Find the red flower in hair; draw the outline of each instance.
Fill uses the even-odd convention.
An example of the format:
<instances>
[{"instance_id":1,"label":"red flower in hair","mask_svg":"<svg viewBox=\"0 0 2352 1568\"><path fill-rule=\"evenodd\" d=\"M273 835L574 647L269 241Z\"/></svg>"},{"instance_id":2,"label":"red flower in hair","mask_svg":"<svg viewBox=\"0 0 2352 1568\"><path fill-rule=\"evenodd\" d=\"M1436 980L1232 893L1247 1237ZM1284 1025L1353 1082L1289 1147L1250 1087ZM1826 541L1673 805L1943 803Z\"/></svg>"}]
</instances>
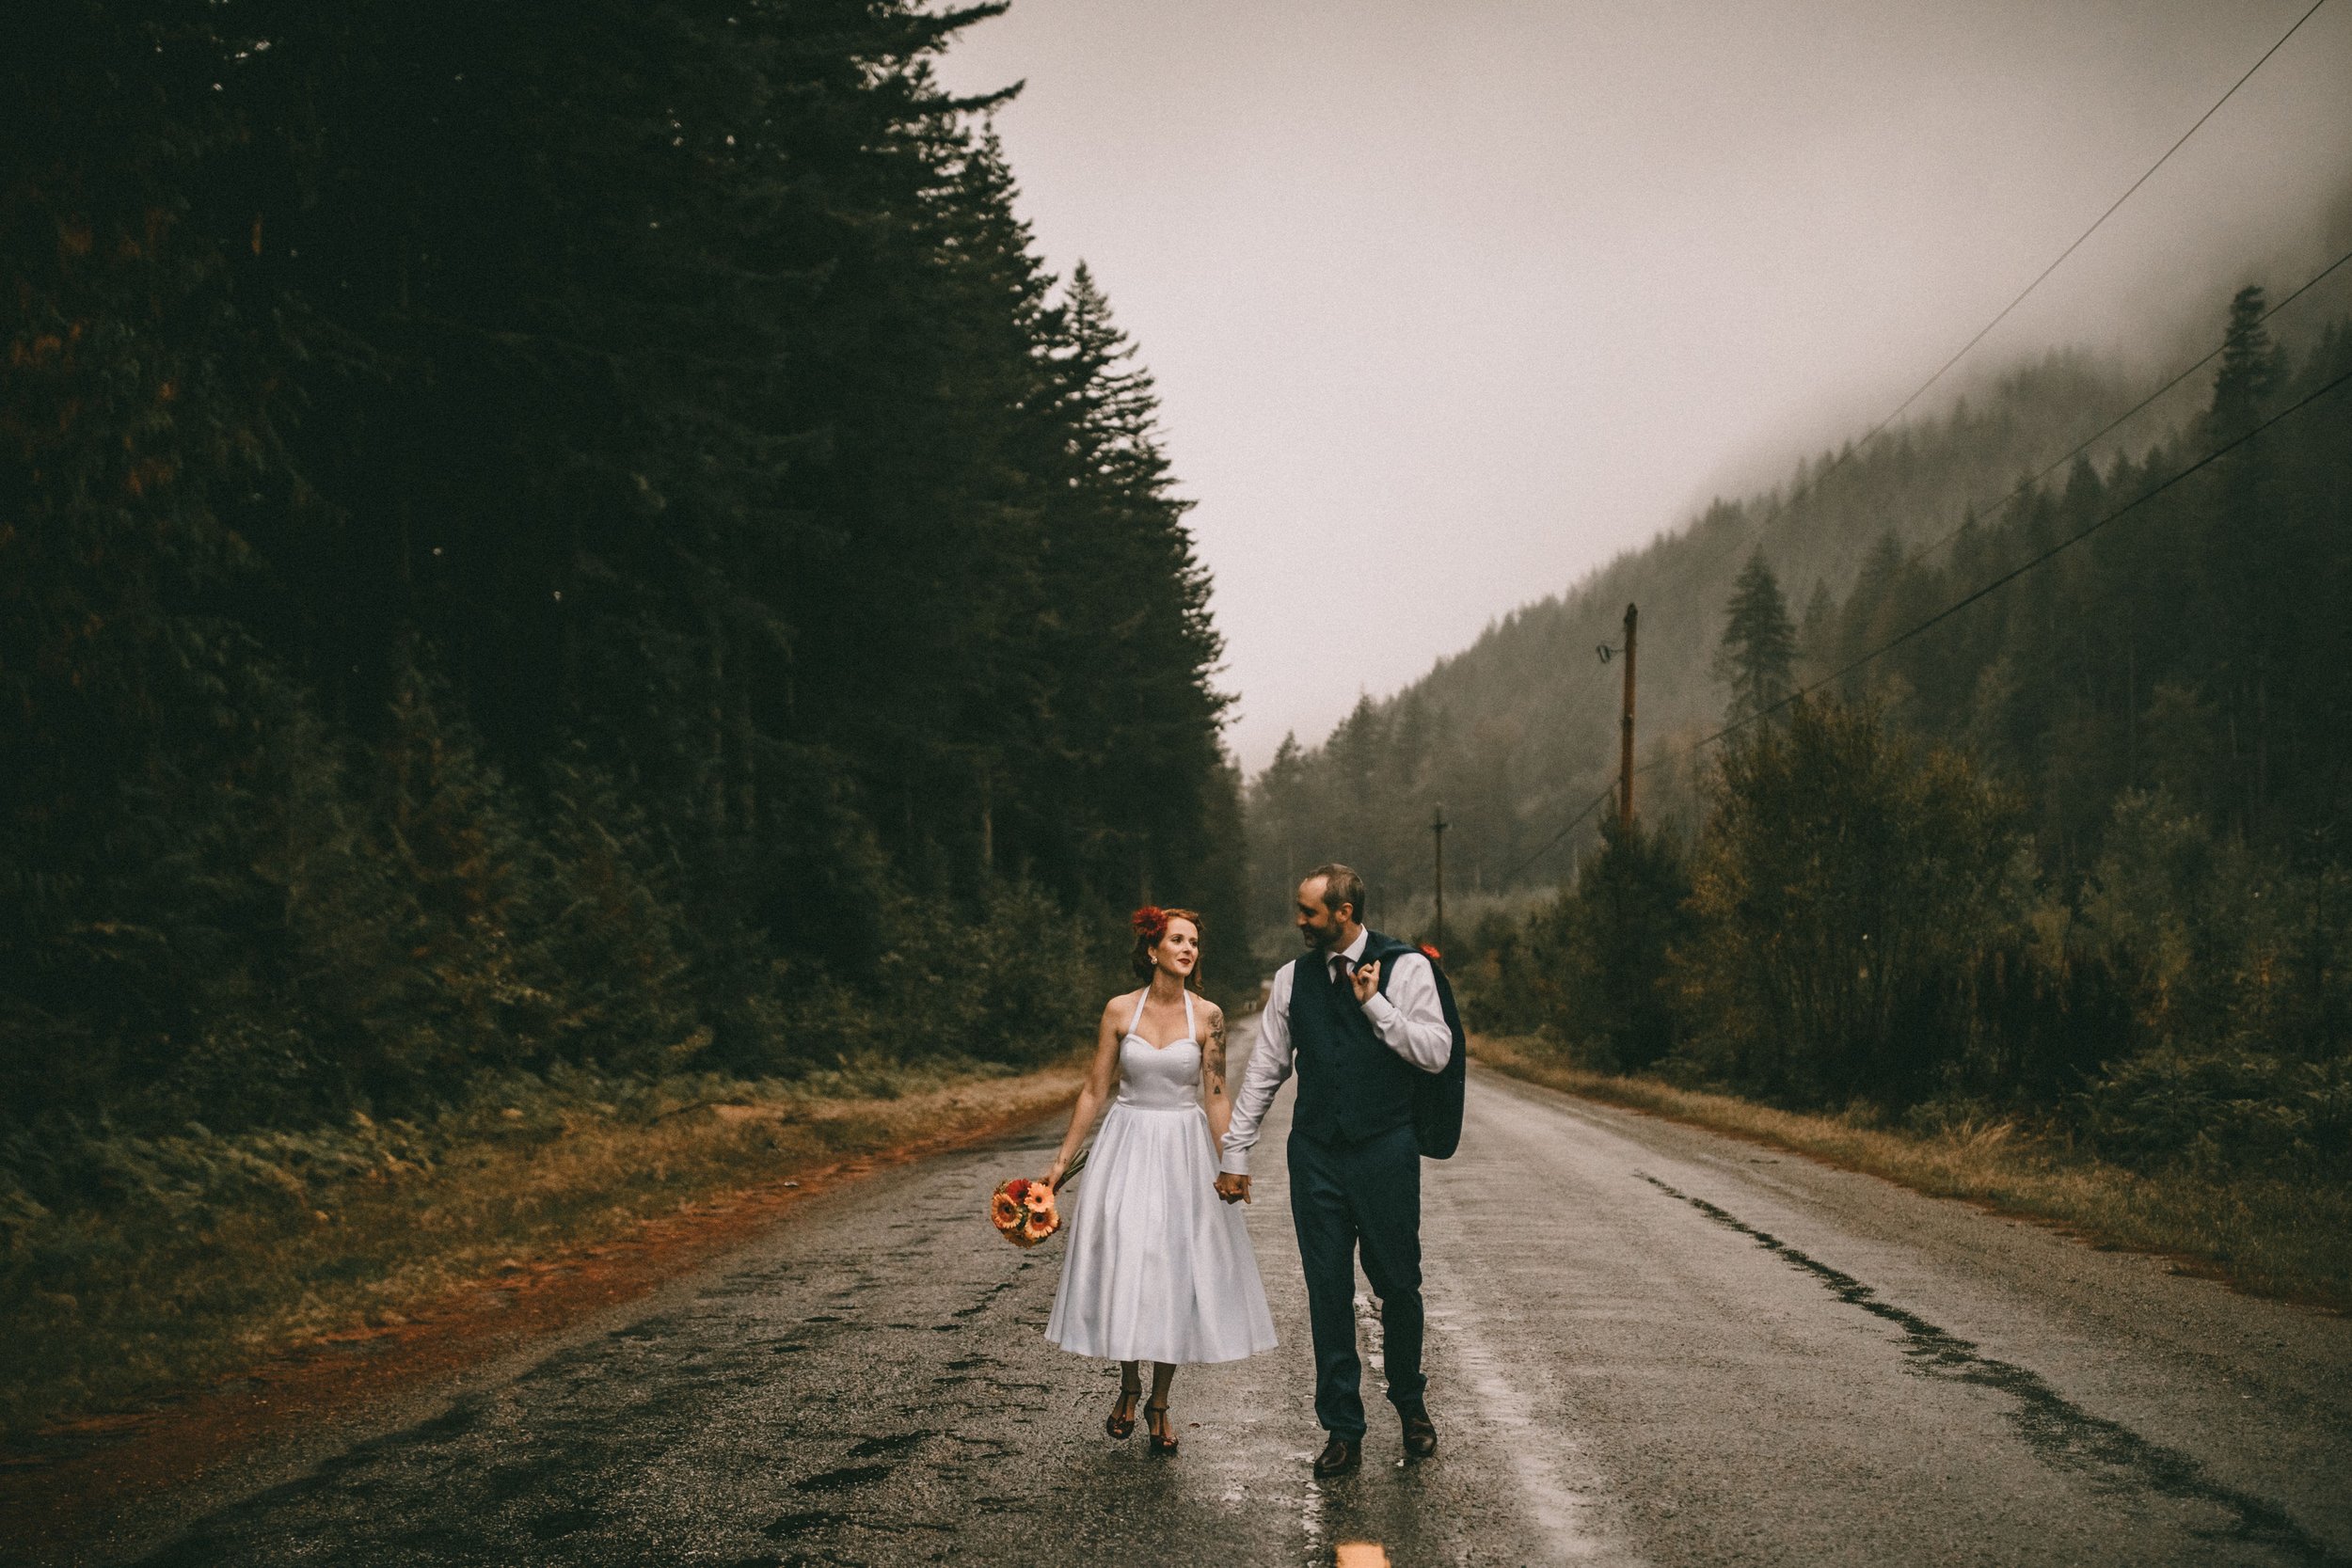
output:
<instances>
[{"instance_id":1,"label":"red flower in hair","mask_svg":"<svg viewBox=\"0 0 2352 1568\"><path fill-rule=\"evenodd\" d=\"M1156 906L1145 906L1135 911L1131 917L1131 925L1136 933L1152 942L1157 942L1165 934L1168 919L1163 910Z\"/></svg>"},{"instance_id":2,"label":"red flower in hair","mask_svg":"<svg viewBox=\"0 0 2352 1568\"><path fill-rule=\"evenodd\" d=\"M1441 960L1441 953L1433 943L1423 942L1419 945L1419 950L1430 959L1434 961Z\"/></svg>"}]
</instances>

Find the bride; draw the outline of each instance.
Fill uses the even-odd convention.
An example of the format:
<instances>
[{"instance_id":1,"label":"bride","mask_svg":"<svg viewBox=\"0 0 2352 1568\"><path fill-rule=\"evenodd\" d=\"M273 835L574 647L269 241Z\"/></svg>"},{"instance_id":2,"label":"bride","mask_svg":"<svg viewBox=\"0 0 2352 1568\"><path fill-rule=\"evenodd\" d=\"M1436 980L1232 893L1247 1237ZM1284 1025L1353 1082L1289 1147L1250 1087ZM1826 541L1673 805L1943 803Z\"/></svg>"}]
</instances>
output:
<instances>
[{"instance_id":1,"label":"bride","mask_svg":"<svg viewBox=\"0 0 2352 1568\"><path fill-rule=\"evenodd\" d=\"M1241 1210L1216 1199L1217 1146L1230 1121L1223 1011L1192 990L1199 959L1200 917L1191 911L1147 908L1135 912L1134 971L1148 983L1141 990L1114 997L1103 1011L1095 1056L1047 1181L1057 1181L1116 1083L1117 1090L1075 1190L1064 1271L1046 1330L1048 1341L1073 1353L1121 1361L1121 1390L1104 1426L1111 1437L1124 1439L1134 1431L1141 1360L1154 1363L1149 1416L1152 1452L1173 1453L1178 1446L1168 1413L1169 1386L1177 1365L1231 1361L1274 1348L1276 1337Z\"/></svg>"}]
</instances>

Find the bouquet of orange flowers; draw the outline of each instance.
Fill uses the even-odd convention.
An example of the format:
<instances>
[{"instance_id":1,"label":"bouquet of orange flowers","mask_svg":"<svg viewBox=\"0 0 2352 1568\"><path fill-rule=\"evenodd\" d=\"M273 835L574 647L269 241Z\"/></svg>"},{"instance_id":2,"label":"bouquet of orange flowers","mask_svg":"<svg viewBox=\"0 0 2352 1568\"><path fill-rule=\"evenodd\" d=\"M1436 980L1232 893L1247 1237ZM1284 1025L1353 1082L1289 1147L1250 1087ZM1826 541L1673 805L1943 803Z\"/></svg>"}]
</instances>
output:
<instances>
[{"instance_id":1,"label":"bouquet of orange flowers","mask_svg":"<svg viewBox=\"0 0 2352 1568\"><path fill-rule=\"evenodd\" d=\"M1057 1186L1073 1179L1085 1164L1086 1152L1082 1150L1055 1185L1026 1178L1014 1178L1000 1184L992 1195L991 1220L1000 1233L1018 1247L1033 1247L1056 1233L1062 1224L1056 1204Z\"/></svg>"}]
</instances>

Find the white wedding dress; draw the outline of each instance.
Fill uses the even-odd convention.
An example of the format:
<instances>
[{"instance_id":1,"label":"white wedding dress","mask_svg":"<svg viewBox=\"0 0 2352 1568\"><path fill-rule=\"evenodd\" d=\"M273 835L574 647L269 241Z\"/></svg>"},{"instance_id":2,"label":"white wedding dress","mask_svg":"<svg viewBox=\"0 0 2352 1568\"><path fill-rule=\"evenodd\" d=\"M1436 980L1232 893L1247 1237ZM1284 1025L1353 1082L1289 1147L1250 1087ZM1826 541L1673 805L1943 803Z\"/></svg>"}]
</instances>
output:
<instances>
[{"instance_id":1,"label":"white wedding dress","mask_svg":"<svg viewBox=\"0 0 2352 1568\"><path fill-rule=\"evenodd\" d=\"M1218 1163L1198 1091L1201 1059L1189 992L1185 993L1186 1037L1156 1049L1136 1032L1148 990L1138 1001L1120 1047L1120 1086L1074 1186L1063 1274L1045 1331L1050 1343L1082 1355L1180 1364L1232 1361L1271 1349L1278 1343L1240 1205L1228 1205L1214 1193Z\"/></svg>"}]
</instances>

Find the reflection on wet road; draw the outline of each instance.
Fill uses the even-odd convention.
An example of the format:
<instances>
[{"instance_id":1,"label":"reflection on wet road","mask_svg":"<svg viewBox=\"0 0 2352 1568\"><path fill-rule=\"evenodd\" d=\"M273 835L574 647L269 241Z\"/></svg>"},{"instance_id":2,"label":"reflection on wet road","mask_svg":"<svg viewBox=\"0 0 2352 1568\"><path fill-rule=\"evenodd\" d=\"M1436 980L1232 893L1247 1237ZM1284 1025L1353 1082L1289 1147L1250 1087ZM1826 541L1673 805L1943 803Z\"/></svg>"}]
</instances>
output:
<instances>
[{"instance_id":1,"label":"reflection on wet road","mask_svg":"<svg viewBox=\"0 0 2352 1568\"><path fill-rule=\"evenodd\" d=\"M1305 1312L1279 1163L1285 1111L1269 1127L1250 1224L1284 1347L1249 1362L1180 1373L1173 1395L1184 1448L1172 1460L1102 1434L1117 1370L1060 1354L1042 1341L1060 1243L1023 1254L998 1241L983 1217L993 1185L1044 1164L1057 1130L887 1175L814 1201L770 1237L607 1333L565 1344L517 1376L184 1528L141 1560L159 1564L1103 1564L1136 1554L1166 1564L1330 1564L1343 1543L1378 1542L1391 1563L2352 1563L2352 1324L2172 1275L2154 1260L2095 1253L2049 1233L1731 1142L1476 1075L1461 1155L1426 1172L1429 1370L1440 1455L1408 1467L1379 1405L1360 1474L1317 1484Z\"/></svg>"}]
</instances>

